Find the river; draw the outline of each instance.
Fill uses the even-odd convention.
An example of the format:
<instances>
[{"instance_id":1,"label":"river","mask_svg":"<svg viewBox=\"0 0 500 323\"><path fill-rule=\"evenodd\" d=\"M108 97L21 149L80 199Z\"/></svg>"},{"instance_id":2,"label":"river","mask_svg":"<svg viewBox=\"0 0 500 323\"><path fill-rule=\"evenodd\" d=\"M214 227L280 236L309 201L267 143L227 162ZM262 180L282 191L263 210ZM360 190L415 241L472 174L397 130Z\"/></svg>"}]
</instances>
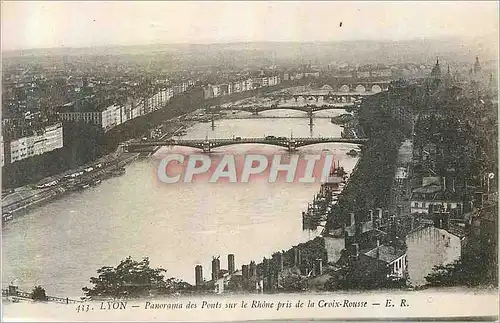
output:
<instances>
[{"instance_id":1,"label":"river","mask_svg":"<svg viewBox=\"0 0 500 323\"><path fill-rule=\"evenodd\" d=\"M138 160L127 166L127 174L104 181L98 186L79 192L74 192L13 220L2 230L3 250L2 284L14 283L22 290L30 290L36 285L42 285L49 295L79 297L83 286L90 286L89 279L101 266L115 266L128 255L137 259L148 256L152 266L167 268L167 274L194 283L194 265L203 265L204 277L209 279L211 256L221 255L221 268L227 268L227 253L234 253L237 268L251 260L258 261L274 252L314 237L318 232L302 232L301 214L318 190L320 184L284 183L269 184L262 182L214 184L203 182L168 185L159 183L155 177L158 156L147 159ZM258 137L269 135L302 137L319 136L340 136L341 128L331 123L329 119L315 119L312 132L307 118L296 119L264 119L218 120L213 131L210 123L200 123L191 127L183 138L190 139L202 138ZM317 154L328 148L347 170L353 169L357 159L346 156L346 152L356 146L349 144L320 144L300 148L297 154ZM241 154L257 149L270 154L277 152L286 153L283 148L263 145L234 145L215 149L214 154L232 153ZM286 110L261 112L262 116L301 116L305 112ZM197 151L188 147L160 148L156 156L171 150L177 152ZM328 110L315 113L322 116L333 116L346 112L342 110Z\"/></svg>"}]
</instances>

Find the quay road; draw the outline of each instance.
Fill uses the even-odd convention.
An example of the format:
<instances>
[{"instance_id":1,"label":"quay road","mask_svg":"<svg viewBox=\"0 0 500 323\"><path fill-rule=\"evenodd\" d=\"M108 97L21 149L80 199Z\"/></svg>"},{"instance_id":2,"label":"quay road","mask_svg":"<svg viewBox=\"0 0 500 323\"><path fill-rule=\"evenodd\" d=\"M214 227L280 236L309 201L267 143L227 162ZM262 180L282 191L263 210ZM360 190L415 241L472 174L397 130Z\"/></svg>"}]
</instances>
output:
<instances>
[{"instance_id":1,"label":"quay road","mask_svg":"<svg viewBox=\"0 0 500 323\"><path fill-rule=\"evenodd\" d=\"M37 205L61 195L66 192L80 189L85 184L91 185L94 181L101 180L112 176L112 172L121 168L128 163L137 158L138 154L128 153L122 153L107 161L95 162L91 165L86 165L95 169L89 172L85 172L81 166L78 170L69 171L51 178L51 180L58 182L55 185L45 188L40 189L27 187L16 191L2 198L2 214L13 213L25 210L33 206ZM65 176L72 173L83 173L74 179L65 178ZM96 164L101 164L101 168L96 168Z\"/></svg>"},{"instance_id":2,"label":"quay road","mask_svg":"<svg viewBox=\"0 0 500 323\"><path fill-rule=\"evenodd\" d=\"M312 138L290 138L269 136L262 138L246 138L236 137L232 139L211 139L179 140L169 139L171 140L146 140L137 142L130 142L123 145L124 151L137 151L137 149L141 150L141 148L151 148L155 149L161 146L183 146L202 149L205 152L209 152L215 148L229 145L240 144L267 144L286 148L290 151L294 151L299 147L321 143L342 143L363 144L369 139L328 137Z\"/></svg>"}]
</instances>

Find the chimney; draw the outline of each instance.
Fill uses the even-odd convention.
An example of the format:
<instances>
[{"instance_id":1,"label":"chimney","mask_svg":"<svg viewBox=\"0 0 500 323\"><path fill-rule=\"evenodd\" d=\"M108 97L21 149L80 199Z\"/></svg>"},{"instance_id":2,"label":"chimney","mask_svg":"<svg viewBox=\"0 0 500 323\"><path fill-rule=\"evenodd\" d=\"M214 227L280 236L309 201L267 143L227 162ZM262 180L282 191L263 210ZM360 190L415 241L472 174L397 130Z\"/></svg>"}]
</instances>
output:
<instances>
[{"instance_id":1,"label":"chimney","mask_svg":"<svg viewBox=\"0 0 500 323\"><path fill-rule=\"evenodd\" d=\"M200 287L201 286L203 282L203 278L202 267L201 265L196 265L195 268L195 285L196 287Z\"/></svg>"},{"instance_id":2,"label":"chimney","mask_svg":"<svg viewBox=\"0 0 500 323\"><path fill-rule=\"evenodd\" d=\"M347 251L350 245L350 240L349 233L346 231L344 231L344 247Z\"/></svg>"},{"instance_id":3,"label":"chimney","mask_svg":"<svg viewBox=\"0 0 500 323\"><path fill-rule=\"evenodd\" d=\"M349 213L350 217L350 226L356 225L355 224L355 217L354 213Z\"/></svg>"},{"instance_id":4,"label":"chimney","mask_svg":"<svg viewBox=\"0 0 500 323\"><path fill-rule=\"evenodd\" d=\"M229 274L233 274L235 271L235 259L234 254L229 254L228 257L228 270Z\"/></svg>"},{"instance_id":5,"label":"chimney","mask_svg":"<svg viewBox=\"0 0 500 323\"><path fill-rule=\"evenodd\" d=\"M242 265L242 274L243 280L248 280L249 278L249 266L247 265Z\"/></svg>"},{"instance_id":6,"label":"chimney","mask_svg":"<svg viewBox=\"0 0 500 323\"><path fill-rule=\"evenodd\" d=\"M323 274L322 260L321 258L317 258L315 262L315 275L318 276Z\"/></svg>"},{"instance_id":7,"label":"chimney","mask_svg":"<svg viewBox=\"0 0 500 323\"><path fill-rule=\"evenodd\" d=\"M353 243L352 246L352 252L351 256L355 258L359 257L359 244L357 243Z\"/></svg>"},{"instance_id":8,"label":"chimney","mask_svg":"<svg viewBox=\"0 0 500 323\"><path fill-rule=\"evenodd\" d=\"M220 262L219 257L214 257L212 261L212 280L214 281L218 279L219 278L220 268Z\"/></svg>"},{"instance_id":9,"label":"chimney","mask_svg":"<svg viewBox=\"0 0 500 323\"><path fill-rule=\"evenodd\" d=\"M255 277L257 276L256 265L254 261L251 261L249 266L250 276L251 277Z\"/></svg>"}]
</instances>

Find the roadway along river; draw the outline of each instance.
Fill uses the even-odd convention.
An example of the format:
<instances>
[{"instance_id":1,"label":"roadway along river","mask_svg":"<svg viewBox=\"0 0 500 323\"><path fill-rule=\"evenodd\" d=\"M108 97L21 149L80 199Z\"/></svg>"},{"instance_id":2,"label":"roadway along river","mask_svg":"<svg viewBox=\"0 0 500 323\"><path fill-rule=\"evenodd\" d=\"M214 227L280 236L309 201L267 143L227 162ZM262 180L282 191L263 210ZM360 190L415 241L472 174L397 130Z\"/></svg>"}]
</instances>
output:
<instances>
[{"instance_id":1,"label":"roadway along river","mask_svg":"<svg viewBox=\"0 0 500 323\"><path fill-rule=\"evenodd\" d=\"M275 251L288 248L317 234L301 231L301 213L319 189L319 184L277 183L272 185L262 182L215 184L203 182L170 185L160 184L156 177L157 156L170 150L180 152L197 151L189 148L163 148L150 159L136 161L128 166L125 175L104 181L99 186L70 194L13 220L3 230L3 285L13 283L28 291L39 284L45 287L49 295L77 297L82 295L81 288L89 285L89 278L96 275L96 270L103 266L115 266L128 255L137 258L148 256L153 266L160 266L168 270L167 274L194 283L194 265L202 264L205 278L209 279L211 256L220 255L222 268L227 268L227 253L234 253L237 268L251 260L259 260ZM308 119L292 119L218 120L213 132L210 123L195 124L183 138L192 139L209 137L230 138L234 136L255 137L268 135L283 136L307 137L312 136L340 136L341 128L326 119L316 119L313 131L309 130ZM346 152L357 146L349 144L322 144L300 148L298 154L319 154L324 148L333 151L335 157L350 172L357 159L346 156ZM213 153L244 153L256 149L256 145L235 145L217 148ZM306 115L302 112L280 110L261 113L269 116ZM258 149L270 153L286 151L282 148L260 145ZM316 112L323 116L334 116L345 112L341 110Z\"/></svg>"}]
</instances>

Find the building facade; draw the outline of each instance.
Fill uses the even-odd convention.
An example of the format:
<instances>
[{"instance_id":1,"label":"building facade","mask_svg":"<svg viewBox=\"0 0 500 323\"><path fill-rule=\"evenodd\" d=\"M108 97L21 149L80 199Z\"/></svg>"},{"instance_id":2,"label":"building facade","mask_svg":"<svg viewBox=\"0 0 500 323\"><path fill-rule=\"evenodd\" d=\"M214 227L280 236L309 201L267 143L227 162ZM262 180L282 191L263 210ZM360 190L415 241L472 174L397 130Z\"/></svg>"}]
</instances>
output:
<instances>
[{"instance_id":1,"label":"building facade","mask_svg":"<svg viewBox=\"0 0 500 323\"><path fill-rule=\"evenodd\" d=\"M55 150L63 147L63 128L61 122L56 124L45 127L41 132L34 135L15 139L10 141L10 163L14 163L14 162Z\"/></svg>"}]
</instances>

